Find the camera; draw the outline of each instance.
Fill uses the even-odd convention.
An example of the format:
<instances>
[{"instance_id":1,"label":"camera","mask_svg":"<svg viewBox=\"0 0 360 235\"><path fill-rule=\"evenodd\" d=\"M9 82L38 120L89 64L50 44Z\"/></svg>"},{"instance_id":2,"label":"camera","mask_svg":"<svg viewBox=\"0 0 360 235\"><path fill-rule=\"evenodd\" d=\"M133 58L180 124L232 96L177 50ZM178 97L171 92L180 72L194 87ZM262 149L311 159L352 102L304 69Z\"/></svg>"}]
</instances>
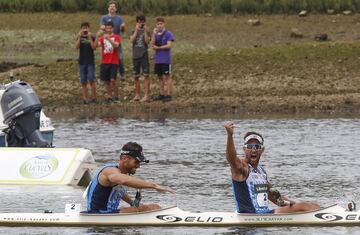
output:
<instances>
[{"instance_id":1,"label":"camera","mask_svg":"<svg viewBox=\"0 0 360 235\"><path fill-rule=\"evenodd\" d=\"M88 31L83 31L83 34L84 36L88 35Z\"/></svg>"},{"instance_id":2,"label":"camera","mask_svg":"<svg viewBox=\"0 0 360 235\"><path fill-rule=\"evenodd\" d=\"M145 23L141 23L140 26L141 29L143 29L145 25Z\"/></svg>"}]
</instances>

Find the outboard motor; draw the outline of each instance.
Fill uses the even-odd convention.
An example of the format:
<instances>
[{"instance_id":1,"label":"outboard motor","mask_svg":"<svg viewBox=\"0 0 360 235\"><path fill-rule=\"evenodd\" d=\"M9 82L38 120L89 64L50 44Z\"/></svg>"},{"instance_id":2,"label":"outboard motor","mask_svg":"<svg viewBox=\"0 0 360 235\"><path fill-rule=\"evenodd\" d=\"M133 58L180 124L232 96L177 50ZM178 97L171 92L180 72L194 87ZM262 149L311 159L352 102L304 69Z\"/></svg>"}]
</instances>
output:
<instances>
[{"instance_id":1,"label":"outboard motor","mask_svg":"<svg viewBox=\"0 0 360 235\"><path fill-rule=\"evenodd\" d=\"M35 92L30 85L22 81L18 81L7 86L5 91L2 96L1 101L1 106L4 118L4 123L9 126L4 131L7 135L7 142L9 147L50 147L50 145L42 135L40 131L40 117L42 106Z\"/></svg>"}]
</instances>

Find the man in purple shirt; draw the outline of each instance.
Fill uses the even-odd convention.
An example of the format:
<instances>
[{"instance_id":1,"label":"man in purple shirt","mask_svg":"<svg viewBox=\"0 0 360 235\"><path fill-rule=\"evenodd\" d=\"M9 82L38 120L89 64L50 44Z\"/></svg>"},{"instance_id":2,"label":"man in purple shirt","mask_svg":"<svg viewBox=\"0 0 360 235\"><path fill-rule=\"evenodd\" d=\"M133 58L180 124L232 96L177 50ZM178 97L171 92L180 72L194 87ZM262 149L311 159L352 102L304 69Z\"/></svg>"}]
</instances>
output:
<instances>
[{"instance_id":1,"label":"man in purple shirt","mask_svg":"<svg viewBox=\"0 0 360 235\"><path fill-rule=\"evenodd\" d=\"M125 23L120 15L116 15L117 7L117 2L112 0L108 2L108 14L101 17L100 23L101 27L105 27L106 23L110 21L113 22L114 27L113 28L113 33L121 36L121 35L125 30ZM121 79L125 79L125 75L124 62L123 54L121 44L120 44L118 48L119 62L119 71L120 77Z\"/></svg>"},{"instance_id":2,"label":"man in purple shirt","mask_svg":"<svg viewBox=\"0 0 360 235\"><path fill-rule=\"evenodd\" d=\"M156 26L153 31L151 43L151 47L155 50L155 74L157 74L159 79L159 96L154 100L159 100L165 102L171 101L172 97L173 86L173 82L171 76L171 47L174 40L173 34L165 29L165 19L162 17L156 17Z\"/></svg>"}]
</instances>

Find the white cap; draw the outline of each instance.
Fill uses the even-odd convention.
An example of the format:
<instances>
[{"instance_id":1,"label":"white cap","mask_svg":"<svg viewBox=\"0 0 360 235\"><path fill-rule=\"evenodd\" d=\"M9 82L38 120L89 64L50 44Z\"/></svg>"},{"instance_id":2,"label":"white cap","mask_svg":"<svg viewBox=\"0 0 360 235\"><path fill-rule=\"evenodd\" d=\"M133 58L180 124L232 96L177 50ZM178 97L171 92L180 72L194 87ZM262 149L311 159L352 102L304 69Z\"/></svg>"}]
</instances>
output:
<instances>
[{"instance_id":1,"label":"white cap","mask_svg":"<svg viewBox=\"0 0 360 235\"><path fill-rule=\"evenodd\" d=\"M247 136L244 141L245 145L249 140L254 139L258 140L261 145L263 145L263 141L262 137L256 134L252 134L248 136Z\"/></svg>"}]
</instances>

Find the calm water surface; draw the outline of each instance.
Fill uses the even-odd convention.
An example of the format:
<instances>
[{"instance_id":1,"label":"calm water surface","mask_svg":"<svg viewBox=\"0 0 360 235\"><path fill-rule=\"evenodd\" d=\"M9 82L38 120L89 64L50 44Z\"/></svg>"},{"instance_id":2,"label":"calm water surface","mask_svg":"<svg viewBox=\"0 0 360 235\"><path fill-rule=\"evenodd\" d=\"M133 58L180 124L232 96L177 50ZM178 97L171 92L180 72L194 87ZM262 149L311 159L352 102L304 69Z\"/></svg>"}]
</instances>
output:
<instances>
[{"instance_id":1,"label":"calm water surface","mask_svg":"<svg viewBox=\"0 0 360 235\"><path fill-rule=\"evenodd\" d=\"M135 141L143 145L145 154L150 160L150 164L144 165L136 172L139 177L174 187L177 191L176 196L162 194L149 190L143 192L143 203L155 202L164 205L177 205L184 210L209 211L235 211L228 165L225 158L226 133L223 127L225 119L160 119L146 120L140 119L104 118L102 119L53 119L56 130L54 143L58 147L81 147L90 149L99 165L114 161L118 158L119 148L128 141ZM339 203L344 206L350 200L360 201L360 119L287 119L267 120L260 119L256 120L235 120L235 141L239 150L242 143L242 136L246 131L254 130L264 134L266 150L261 160L267 170L272 184L291 199L316 201L325 206L335 203ZM329 228L315 227L246 228L242 227L220 228L196 228L180 227L174 228L146 227L142 228L134 227L121 228L117 227L59 228L19 228L0 227L0 234L358 234L358 227L333 227ZM85 203L81 196L85 188L65 186L0 186L2 207L2 211L34 212L49 209L59 212L63 211L64 204L70 202L82 202L85 209Z\"/></svg>"}]
</instances>

